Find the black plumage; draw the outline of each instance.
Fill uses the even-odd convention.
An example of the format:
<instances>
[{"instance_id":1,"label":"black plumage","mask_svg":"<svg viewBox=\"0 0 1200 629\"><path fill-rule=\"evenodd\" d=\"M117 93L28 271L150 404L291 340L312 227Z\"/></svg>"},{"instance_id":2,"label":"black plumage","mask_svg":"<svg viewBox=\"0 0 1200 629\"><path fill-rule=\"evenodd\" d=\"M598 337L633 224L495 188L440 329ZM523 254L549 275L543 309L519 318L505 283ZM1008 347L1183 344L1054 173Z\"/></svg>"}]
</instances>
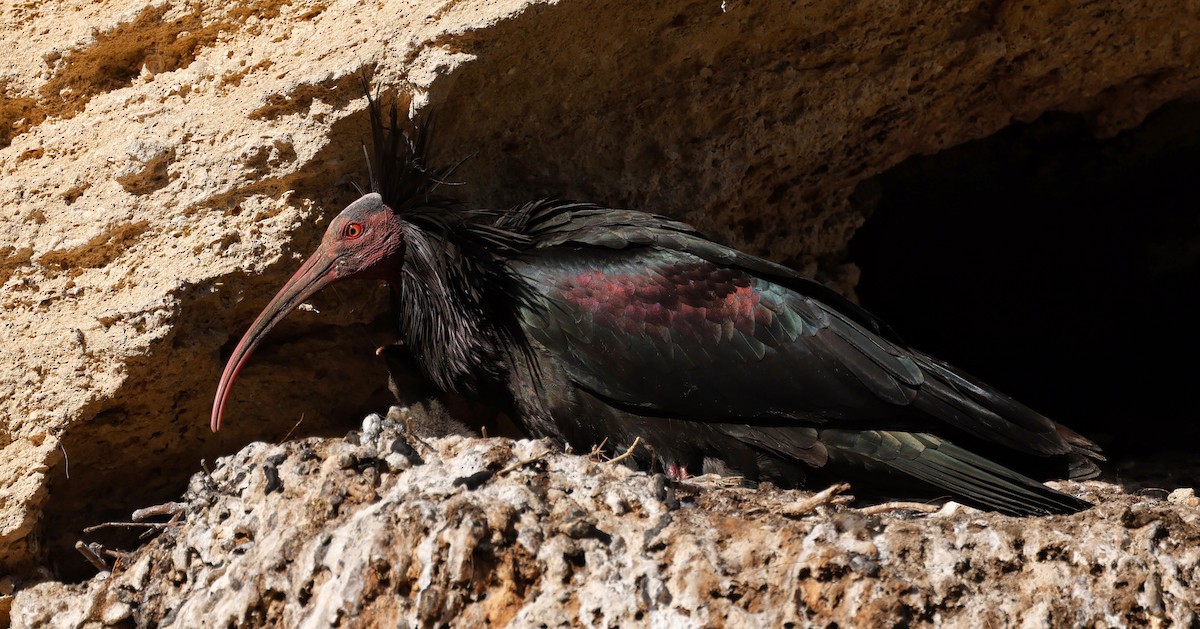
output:
<instances>
[{"instance_id":1,"label":"black plumage","mask_svg":"<svg viewBox=\"0 0 1200 629\"><path fill-rule=\"evenodd\" d=\"M215 430L231 381L259 340L286 312L331 281L355 277L382 278L392 286L398 333L428 378L440 389L484 398L535 437L549 437L584 452L599 444L619 452L639 438L649 447L636 450L635 459L678 476L715 471L791 486L803 483L809 471L830 478L893 479L893 492L924 487L966 503L1011 514L1071 513L1089 503L1049 488L1018 470L1052 471L1076 479L1093 477L1102 458L1097 445L945 363L907 347L887 325L841 296L787 268L713 242L685 224L663 216L555 200L539 201L503 211L465 209L436 195L446 172L426 168L419 132L401 127L393 107L389 125L376 101L370 100L376 159L374 189L334 219L321 246L248 331L225 372L214 409Z\"/></svg>"}]
</instances>

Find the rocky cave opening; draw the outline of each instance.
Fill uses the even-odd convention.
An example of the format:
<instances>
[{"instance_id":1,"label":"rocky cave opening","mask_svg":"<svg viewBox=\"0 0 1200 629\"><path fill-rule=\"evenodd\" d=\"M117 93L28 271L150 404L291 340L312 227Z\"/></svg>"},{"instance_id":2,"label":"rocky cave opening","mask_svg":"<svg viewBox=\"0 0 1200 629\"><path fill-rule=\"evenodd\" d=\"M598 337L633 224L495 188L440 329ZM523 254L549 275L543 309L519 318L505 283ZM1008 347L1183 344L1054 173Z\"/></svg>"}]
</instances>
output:
<instances>
[{"instance_id":1,"label":"rocky cave opening","mask_svg":"<svg viewBox=\"0 0 1200 629\"><path fill-rule=\"evenodd\" d=\"M857 292L863 305L890 322L909 343L948 360L1103 444L1112 461L1147 459L1186 448L1200 437L1200 401L1193 392L1200 375L1200 336L1194 331L1200 312L1200 206L1196 203L1200 156L1200 103L1174 102L1152 114L1140 126L1106 139L1096 139L1083 116L1050 112L1030 123L1016 123L993 135L931 155L913 157L858 187L855 202L869 218L850 243L850 257L862 270Z\"/></svg>"},{"instance_id":2,"label":"rocky cave opening","mask_svg":"<svg viewBox=\"0 0 1200 629\"><path fill-rule=\"evenodd\" d=\"M800 268L840 289L855 288L861 303L893 324L910 343L945 358L1102 443L1111 458L1110 472L1130 462L1193 461L1200 403L1191 393L1200 338L1191 330L1200 310L1200 211L1191 193L1200 159L1200 104L1175 101L1115 137L1098 139L1083 115L1054 113L927 156L913 157L860 184L849 209L843 192L860 177L903 156L990 132L1014 114L1061 106L1105 113L1183 93L1181 73L1147 42L1177 42L1123 15L1146 11L1106 9L1100 21L1032 4L917 12L900 9L851 11L835 5L744 4L727 13L725 3L646 5L636 18L607 0L529 6L521 14L428 41L428 58L415 51L395 65L441 74L448 56L473 58L425 87L442 124L437 134L445 162L470 157L459 173L470 201L503 205L549 194L671 214L748 251ZM139 529L112 529L86 536L84 528L178 496L203 460L230 453L252 441L344 434L387 402L382 362L371 350L387 335L382 290L367 299L331 291L281 325L238 382L239 420L214 437L205 426L220 366L245 327L228 328L228 300L244 299L236 317L247 324L278 286L241 270L184 294L171 337L148 355L130 358L127 385L68 422L45 502L26 559L65 581L79 582L96 574L72 546L80 538L127 550L142 544ZM306 255L361 180L365 111L335 122L327 146L305 161L303 172L273 182L245 182L233 197L276 187L317 208L288 249ZM251 115L283 118L309 106L320 90L341 91L335 110L360 97L357 76L321 67L322 81L277 94ZM255 89L255 73L280 73L268 65L249 67L237 103ZM1054 32L1053 46L1031 45L1037 32ZM404 89L395 69L384 89ZM293 268L300 262L286 256L277 265ZM176 353L194 356L185 361L162 360ZM845 247L861 215L867 220Z\"/></svg>"},{"instance_id":3,"label":"rocky cave opening","mask_svg":"<svg viewBox=\"0 0 1200 629\"><path fill-rule=\"evenodd\" d=\"M1189 325L1200 312L1200 299L1194 290L1200 269L1200 215L1189 197L1200 155L1200 105L1175 102L1150 116L1141 126L1108 139L1096 139L1082 116L1051 113L1029 124L1014 124L991 136L927 156L913 157L858 186L854 207L869 218L851 242L848 259L862 269L857 292L864 305L891 323L910 343L953 362L1100 442L1115 460L1148 456L1200 436L1200 429L1188 422L1200 409L1188 386L1200 373L1190 358L1200 346ZM101 480L51 501L45 528L50 561L60 579L79 581L95 573L71 547L83 526L122 516L149 503L144 492L109 493L102 510L75 503ZM183 488L196 463L171 456L164 466L146 459L127 472L131 476L152 470L155 498L168 499ZM336 163L362 152L354 142L326 149ZM135 535L115 534L113 547L136 547ZM296 436L339 433L324 423L321 430L301 429ZM241 385L244 393L259 387L250 371ZM737 233L733 226L716 224L716 237ZM210 398L205 397L192 414L203 416ZM217 444L206 442L203 455L217 455ZM272 358L268 344L259 358L260 367ZM361 115L344 124L365 129ZM238 443L251 439L238 430Z\"/></svg>"}]
</instances>

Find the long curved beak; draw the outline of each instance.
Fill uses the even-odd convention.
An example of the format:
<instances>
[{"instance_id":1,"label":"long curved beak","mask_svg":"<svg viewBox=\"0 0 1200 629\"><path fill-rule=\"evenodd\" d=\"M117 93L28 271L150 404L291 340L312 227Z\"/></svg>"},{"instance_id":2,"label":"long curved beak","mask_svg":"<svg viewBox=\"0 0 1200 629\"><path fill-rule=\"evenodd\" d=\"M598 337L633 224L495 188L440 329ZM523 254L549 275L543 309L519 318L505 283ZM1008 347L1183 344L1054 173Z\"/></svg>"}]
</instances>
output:
<instances>
[{"instance_id":1,"label":"long curved beak","mask_svg":"<svg viewBox=\"0 0 1200 629\"><path fill-rule=\"evenodd\" d=\"M300 304L329 284L339 279L334 272L334 264L338 258L329 255L322 249L318 249L304 263L275 296L245 333L226 364L218 386L212 412L210 428L214 433L220 429L223 411L233 382L252 353L273 327Z\"/></svg>"}]
</instances>

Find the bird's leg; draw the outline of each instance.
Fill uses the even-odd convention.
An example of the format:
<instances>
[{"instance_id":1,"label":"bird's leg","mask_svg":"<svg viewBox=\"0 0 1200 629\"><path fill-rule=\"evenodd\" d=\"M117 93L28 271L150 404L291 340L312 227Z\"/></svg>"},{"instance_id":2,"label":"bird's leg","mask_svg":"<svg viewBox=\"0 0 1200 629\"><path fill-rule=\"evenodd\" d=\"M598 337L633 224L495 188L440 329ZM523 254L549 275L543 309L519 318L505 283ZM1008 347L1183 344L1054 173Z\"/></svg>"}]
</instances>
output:
<instances>
[{"instance_id":1,"label":"bird's leg","mask_svg":"<svg viewBox=\"0 0 1200 629\"><path fill-rule=\"evenodd\" d=\"M689 474L685 466L674 464L669 464L666 468L666 475L671 479L677 482L685 481L689 478Z\"/></svg>"},{"instance_id":2,"label":"bird's leg","mask_svg":"<svg viewBox=\"0 0 1200 629\"><path fill-rule=\"evenodd\" d=\"M401 342L377 348L376 354L384 359L389 375L389 388L398 403L388 411L388 419L402 422L408 434L416 436L437 437L453 434L473 437L479 433L471 427L482 425L484 420L479 418L483 411L467 402L461 396L444 394L424 375L414 356Z\"/></svg>"}]
</instances>

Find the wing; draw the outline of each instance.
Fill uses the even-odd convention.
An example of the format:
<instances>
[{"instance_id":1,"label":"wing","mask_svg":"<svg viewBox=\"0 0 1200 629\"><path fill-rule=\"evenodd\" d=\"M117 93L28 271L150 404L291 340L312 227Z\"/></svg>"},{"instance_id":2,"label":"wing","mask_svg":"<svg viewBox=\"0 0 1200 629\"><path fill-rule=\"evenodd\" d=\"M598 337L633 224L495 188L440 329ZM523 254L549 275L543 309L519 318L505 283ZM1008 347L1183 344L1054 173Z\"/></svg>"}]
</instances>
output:
<instances>
[{"instance_id":1,"label":"wing","mask_svg":"<svg viewBox=\"0 0 1200 629\"><path fill-rule=\"evenodd\" d=\"M1100 459L1096 445L950 366L909 349L883 322L831 291L792 270L709 241L686 225L660 216L572 203L542 202L524 207L510 226L529 235L535 244L513 266L537 295L521 314L528 334L557 356L576 383L613 403L642 412L706 421L885 427L892 424L922 428L939 421L986 440L1037 455L1073 453Z\"/></svg>"},{"instance_id":2,"label":"wing","mask_svg":"<svg viewBox=\"0 0 1200 629\"><path fill-rule=\"evenodd\" d=\"M674 415L707 421L865 419L889 415L889 407L910 404L925 376L906 351L860 327L818 301L736 267L726 267L684 252L643 247L624 249L554 247L516 265L540 297L541 308L529 308L522 316L533 339L556 353L576 382L603 398L653 414Z\"/></svg>"}]
</instances>

